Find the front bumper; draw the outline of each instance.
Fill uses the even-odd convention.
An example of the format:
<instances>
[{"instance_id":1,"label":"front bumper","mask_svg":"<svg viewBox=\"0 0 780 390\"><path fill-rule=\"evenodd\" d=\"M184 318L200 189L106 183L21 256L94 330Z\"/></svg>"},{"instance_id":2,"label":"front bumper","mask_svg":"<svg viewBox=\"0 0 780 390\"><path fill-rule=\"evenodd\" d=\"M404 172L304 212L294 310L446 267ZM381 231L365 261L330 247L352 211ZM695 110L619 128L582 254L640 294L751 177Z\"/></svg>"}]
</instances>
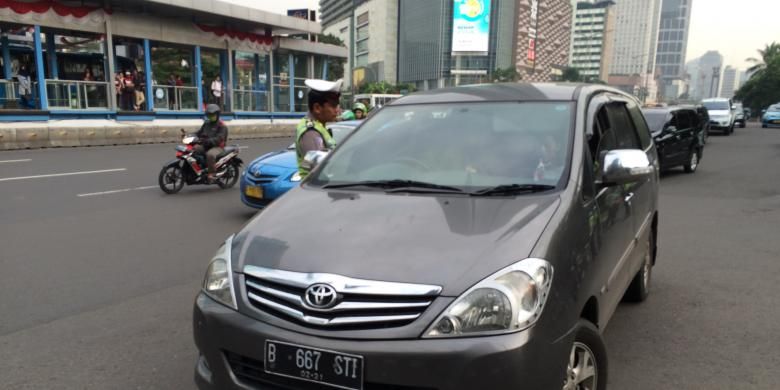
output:
<instances>
[{"instance_id":1,"label":"front bumper","mask_svg":"<svg viewBox=\"0 0 780 390\"><path fill-rule=\"evenodd\" d=\"M281 196L294 187L296 183L291 182L281 179L277 179L268 183L255 182L243 175L240 181L240 185L241 199L244 204L250 207L261 209L266 207L273 201ZM246 196L246 186L257 186L263 188L263 197L262 199Z\"/></svg>"},{"instance_id":2,"label":"front bumper","mask_svg":"<svg viewBox=\"0 0 780 390\"><path fill-rule=\"evenodd\" d=\"M550 389L561 389L573 335L571 331L565 336L548 340L543 333L531 330L507 335L456 339L358 340L331 339L296 333L261 322L221 305L202 293L196 299L193 320L194 336L200 355L195 371L195 381L200 389L286 389L290 390L327 389L323 386L266 374L263 369L263 347L266 339L270 339L365 356L364 390L397 390Z\"/></svg>"}]
</instances>

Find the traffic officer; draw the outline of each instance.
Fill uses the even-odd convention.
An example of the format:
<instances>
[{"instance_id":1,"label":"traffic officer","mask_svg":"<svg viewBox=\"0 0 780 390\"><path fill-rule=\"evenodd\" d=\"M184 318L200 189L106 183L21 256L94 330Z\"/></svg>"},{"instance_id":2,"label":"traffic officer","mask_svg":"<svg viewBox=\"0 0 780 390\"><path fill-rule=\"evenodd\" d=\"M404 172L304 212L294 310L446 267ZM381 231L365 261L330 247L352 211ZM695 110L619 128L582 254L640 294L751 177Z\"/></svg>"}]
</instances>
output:
<instances>
[{"instance_id":1,"label":"traffic officer","mask_svg":"<svg viewBox=\"0 0 780 390\"><path fill-rule=\"evenodd\" d=\"M296 134L296 149L300 178L305 178L309 172L301 165L305 156L309 151L331 150L337 146L330 130L326 128L326 123L338 120L340 113L339 103L340 97L340 92L343 81L340 79L334 82L314 79L308 79L304 82L310 89L308 93L308 114L301 121L297 127Z\"/></svg>"}]
</instances>

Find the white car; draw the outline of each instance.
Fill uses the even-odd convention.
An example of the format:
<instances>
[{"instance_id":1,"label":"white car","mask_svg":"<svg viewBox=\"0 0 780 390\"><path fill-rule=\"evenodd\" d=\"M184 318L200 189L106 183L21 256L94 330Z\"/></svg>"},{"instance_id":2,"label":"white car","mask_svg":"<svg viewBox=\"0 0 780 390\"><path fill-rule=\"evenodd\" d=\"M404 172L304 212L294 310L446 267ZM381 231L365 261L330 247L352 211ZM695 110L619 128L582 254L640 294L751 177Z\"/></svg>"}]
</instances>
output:
<instances>
[{"instance_id":1,"label":"white car","mask_svg":"<svg viewBox=\"0 0 780 390\"><path fill-rule=\"evenodd\" d=\"M719 130L723 131L725 135L730 135L734 132L736 116L731 99L724 98L703 99L702 104L708 111L710 119L710 130Z\"/></svg>"}]
</instances>

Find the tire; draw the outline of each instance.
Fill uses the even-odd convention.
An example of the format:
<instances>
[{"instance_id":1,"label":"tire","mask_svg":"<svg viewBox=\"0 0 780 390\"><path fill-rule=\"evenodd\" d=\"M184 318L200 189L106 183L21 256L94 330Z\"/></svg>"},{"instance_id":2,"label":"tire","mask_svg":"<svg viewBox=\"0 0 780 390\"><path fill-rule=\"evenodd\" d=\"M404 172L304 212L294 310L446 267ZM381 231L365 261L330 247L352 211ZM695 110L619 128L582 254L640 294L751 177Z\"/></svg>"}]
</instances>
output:
<instances>
[{"instance_id":1,"label":"tire","mask_svg":"<svg viewBox=\"0 0 780 390\"><path fill-rule=\"evenodd\" d=\"M595 390L607 390L607 366L608 362L606 350L603 340L597 328L592 323L580 318L575 328L575 338L570 352L562 390L575 390L583 388ZM586 367L578 367L584 363Z\"/></svg>"},{"instance_id":2,"label":"tire","mask_svg":"<svg viewBox=\"0 0 780 390\"><path fill-rule=\"evenodd\" d=\"M762 124L762 128L768 128L768 125L766 124Z\"/></svg>"},{"instance_id":3,"label":"tire","mask_svg":"<svg viewBox=\"0 0 780 390\"><path fill-rule=\"evenodd\" d=\"M746 122L741 122L740 127L741 128L746 128Z\"/></svg>"},{"instance_id":4,"label":"tire","mask_svg":"<svg viewBox=\"0 0 780 390\"><path fill-rule=\"evenodd\" d=\"M700 154L698 149L694 148L690 151L687 162L683 166L685 173L694 173L699 165L700 158Z\"/></svg>"},{"instance_id":5,"label":"tire","mask_svg":"<svg viewBox=\"0 0 780 390\"><path fill-rule=\"evenodd\" d=\"M163 167L158 177L158 184L162 191L168 194L174 194L178 192L183 188L185 183L182 168L178 165L168 165L170 166Z\"/></svg>"},{"instance_id":6,"label":"tire","mask_svg":"<svg viewBox=\"0 0 780 390\"><path fill-rule=\"evenodd\" d=\"M643 261L642 267L637 273L631 283L624 296L624 300L631 302L641 302L645 301L649 294L652 274L653 262L653 254L655 239L655 232L651 231L647 242L645 254Z\"/></svg>"},{"instance_id":7,"label":"tire","mask_svg":"<svg viewBox=\"0 0 780 390\"><path fill-rule=\"evenodd\" d=\"M218 178L217 181L218 186L223 189L228 189L233 187L238 182L239 176L239 170L237 166L232 163L225 168L225 172L222 177Z\"/></svg>"}]
</instances>

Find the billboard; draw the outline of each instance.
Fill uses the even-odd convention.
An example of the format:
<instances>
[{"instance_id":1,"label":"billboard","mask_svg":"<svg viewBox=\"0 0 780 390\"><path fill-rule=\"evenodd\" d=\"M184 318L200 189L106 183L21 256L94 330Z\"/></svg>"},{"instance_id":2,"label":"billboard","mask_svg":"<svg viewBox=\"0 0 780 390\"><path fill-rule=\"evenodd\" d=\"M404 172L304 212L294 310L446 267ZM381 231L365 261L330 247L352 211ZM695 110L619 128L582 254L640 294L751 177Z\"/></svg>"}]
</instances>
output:
<instances>
[{"instance_id":1,"label":"billboard","mask_svg":"<svg viewBox=\"0 0 780 390\"><path fill-rule=\"evenodd\" d=\"M474 52L487 53L489 48L491 0L453 0L453 23L452 46L452 52Z\"/></svg>"},{"instance_id":2,"label":"billboard","mask_svg":"<svg viewBox=\"0 0 780 390\"><path fill-rule=\"evenodd\" d=\"M535 68L537 51L536 48L537 33L538 21L538 10L539 0L531 0L530 19L530 25L528 35L529 40L527 61L526 62L529 67Z\"/></svg>"}]
</instances>

